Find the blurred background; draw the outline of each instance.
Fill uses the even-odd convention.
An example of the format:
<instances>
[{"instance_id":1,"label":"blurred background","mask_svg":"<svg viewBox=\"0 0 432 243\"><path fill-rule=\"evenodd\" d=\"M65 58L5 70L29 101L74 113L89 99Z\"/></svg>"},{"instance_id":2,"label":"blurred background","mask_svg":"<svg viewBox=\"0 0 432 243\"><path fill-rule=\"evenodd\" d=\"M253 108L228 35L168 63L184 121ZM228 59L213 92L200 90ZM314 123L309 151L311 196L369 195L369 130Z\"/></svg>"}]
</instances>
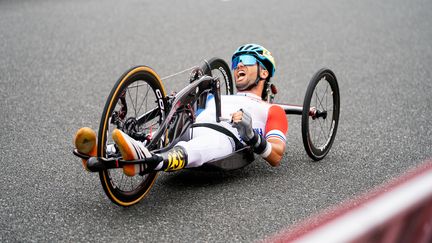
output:
<instances>
[{"instance_id":1,"label":"blurred background","mask_svg":"<svg viewBox=\"0 0 432 243\"><path fill-rule=\"evenodd\" d=\"M0 0L0 96L1 100L0 181L0 242L27 241L252 241L265 238L325 208L364 192L394 177L432 157L431 75L432 59L432 2L426 0L396 1L291 1L202 0L166 1L135 0L115 1L104 0L76 1L14 1ZM115 81L129 68L138 65L148 65L163 77L202 63L215 55L228 61L236 48L245 43L260 43L274 54L277 65L273 82L279 87L278 102L302 104L308 81L319 68L326 67L332 69L338 78L341 96L341 109L338 133L331 151L323 161L315 163L308 158L303 148L301 137L300 116L289 116L287 151L281 166L272 169L261 158L242 170L229 172L208 172L184 171L161 175L148 196L136 206L125 209L112 204L104 194L97 175L83 171L80 160L72 155L72 138L78 127L87 126L97 129L104 104ZM187 75L164 80L166 91L177 91L187 84Z\"/></svg>"}]
</instances>

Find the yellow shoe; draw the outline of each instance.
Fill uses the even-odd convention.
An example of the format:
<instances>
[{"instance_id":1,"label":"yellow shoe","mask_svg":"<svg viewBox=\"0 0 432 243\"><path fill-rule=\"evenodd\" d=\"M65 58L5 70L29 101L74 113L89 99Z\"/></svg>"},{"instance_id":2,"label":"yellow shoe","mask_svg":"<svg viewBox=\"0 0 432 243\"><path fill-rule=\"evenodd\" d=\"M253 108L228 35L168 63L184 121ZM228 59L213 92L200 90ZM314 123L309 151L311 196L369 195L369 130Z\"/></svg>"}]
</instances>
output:
<instances>
[{"instance_id":1,"label":"yellow shoe","mask_svg":"<svg viewBox=\"0 0 432 243\"><path fill-rule=\"evenodd\" d=\"M77 132L74 137L74 144L78 151L80 153L91 156L92 157L96 156L97 152L96 138L96 134L95 131L90 128L86 127L81 127ZM87 171L89 171L87 167L87 160L83 159L82 158L82 162L84 167Z\"/></svg>"},{"instance_id":2,"label":"yellow shoe","mask_svg":"<svg viewBox=\"0 0 432 243\"><path fill-rule=\"evenodd\" d=\"M112 134L112 137L118 147L122 156L123 160L134 160L148 158L152 156L150 152L145 147L143 143L139 142L128 136L128 135L117 129L115 129ZM132 164L123 166L123 172L128 176L134 176L144 169L141 164Z\"/></svg>"}]
</instances>

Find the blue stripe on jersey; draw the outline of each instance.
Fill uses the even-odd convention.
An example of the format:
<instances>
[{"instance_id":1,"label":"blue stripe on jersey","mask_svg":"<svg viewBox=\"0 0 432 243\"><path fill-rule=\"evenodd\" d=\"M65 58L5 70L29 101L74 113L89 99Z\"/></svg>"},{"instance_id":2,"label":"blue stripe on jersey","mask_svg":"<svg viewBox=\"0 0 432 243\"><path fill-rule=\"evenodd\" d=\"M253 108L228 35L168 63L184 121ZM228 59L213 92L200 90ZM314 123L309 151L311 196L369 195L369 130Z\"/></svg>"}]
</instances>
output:
<instances>
[{"instance_id":1,"label":"blue stripe on jersey","mask_svg":"<svg viewBox=\"0 0 432 243\"><path fill-rule=\"evenodd\" d=\"M283 136L279 134L271 133L273 134L267 134L266 139L269 139L271 137L275 137L284 141L286 141L286 138Z\"/></svg>"},{"instance_id":2,"label":"blue stripe on jersey","mask_svg":"<svg viewBox=\"0 0 432 243\"><path fill-rule=\"evenodd\" d=\"M206 103L207 104L210 100L214 98L213 94L209 93L207 96ZM201 112L205 110L205 108L200 108L196 110L195 115L198 116Z\"/></svg>"}]
</instances>

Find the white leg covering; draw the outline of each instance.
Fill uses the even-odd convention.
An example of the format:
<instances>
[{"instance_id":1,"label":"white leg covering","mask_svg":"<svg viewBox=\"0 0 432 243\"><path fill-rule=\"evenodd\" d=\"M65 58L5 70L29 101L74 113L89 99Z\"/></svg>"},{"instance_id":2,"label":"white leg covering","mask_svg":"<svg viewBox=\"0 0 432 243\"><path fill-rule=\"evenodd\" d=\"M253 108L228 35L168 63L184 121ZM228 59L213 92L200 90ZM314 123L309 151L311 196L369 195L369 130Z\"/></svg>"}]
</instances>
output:
<instances>
[{"instance_id":1,"label":"white leg covering","mask_svg":"<svg viewBox=\"0 0 432 243\"><path fill-rule=\"evenodd\" d=\"M193 129L192 139L188 141L180 141L177 145L181 146L185 149L188 156L188 161L187 168L196 167L200 166L208 161L226 156L235 151L235 147L231 138L219 132L209 128L203 127L199 127Z\"/></svg>"}]
</instances>

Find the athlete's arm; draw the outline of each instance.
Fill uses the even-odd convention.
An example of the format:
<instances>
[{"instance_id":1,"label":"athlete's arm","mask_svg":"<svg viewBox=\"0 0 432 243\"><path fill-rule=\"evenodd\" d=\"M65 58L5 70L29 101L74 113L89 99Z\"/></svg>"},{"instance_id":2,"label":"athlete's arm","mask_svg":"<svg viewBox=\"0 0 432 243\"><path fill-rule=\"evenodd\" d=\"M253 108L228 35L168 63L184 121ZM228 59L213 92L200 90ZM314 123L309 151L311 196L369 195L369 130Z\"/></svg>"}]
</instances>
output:
<instances>
[{"instance_id":1,"label":"athlete's arm","mask_svg":"<svg viewBox=\"0 0 432 243\"><path fill-rule=\"evenodd\" d=\"M277 106L272 106L269 111L266 127L266 136L265 138L252 129L252 120L250 114L242 110L239 111L232 114L232 122L234 127L238 130L241 137L245 142L253 147L254 151L260 155L272 166L278 166L285 151L285 137L288 127L287 121L284 110Z\"/></svg>"},{"instance_id":2,"label":"athlete's arm","mask_svg":"<svg viewBox=\"0 0 432 243\"><path fill-rule=\"evenodd\" d=\"M263 158L272 166L279 166L280 164L280 162L285 151L286 145L285 143L278 139L268 139L267 141L271 146L271 151L267 158Z\"/></svg>"},{"instance_id":3,"label":"athlete's arm","mask_svg":"<svg viewBox=\"0 0 432 243\"><path fill-rule=\"evenodd\" d=\"M271 152L268 156L263 158L271 165L275 167L279 165L286 148L286 136L288 129L288 121L284 110L280 106L274 105L269 108L267 122L266 120L265 137L266 139L271 146L272 147Z\"/></svg>"}]
</instances>

